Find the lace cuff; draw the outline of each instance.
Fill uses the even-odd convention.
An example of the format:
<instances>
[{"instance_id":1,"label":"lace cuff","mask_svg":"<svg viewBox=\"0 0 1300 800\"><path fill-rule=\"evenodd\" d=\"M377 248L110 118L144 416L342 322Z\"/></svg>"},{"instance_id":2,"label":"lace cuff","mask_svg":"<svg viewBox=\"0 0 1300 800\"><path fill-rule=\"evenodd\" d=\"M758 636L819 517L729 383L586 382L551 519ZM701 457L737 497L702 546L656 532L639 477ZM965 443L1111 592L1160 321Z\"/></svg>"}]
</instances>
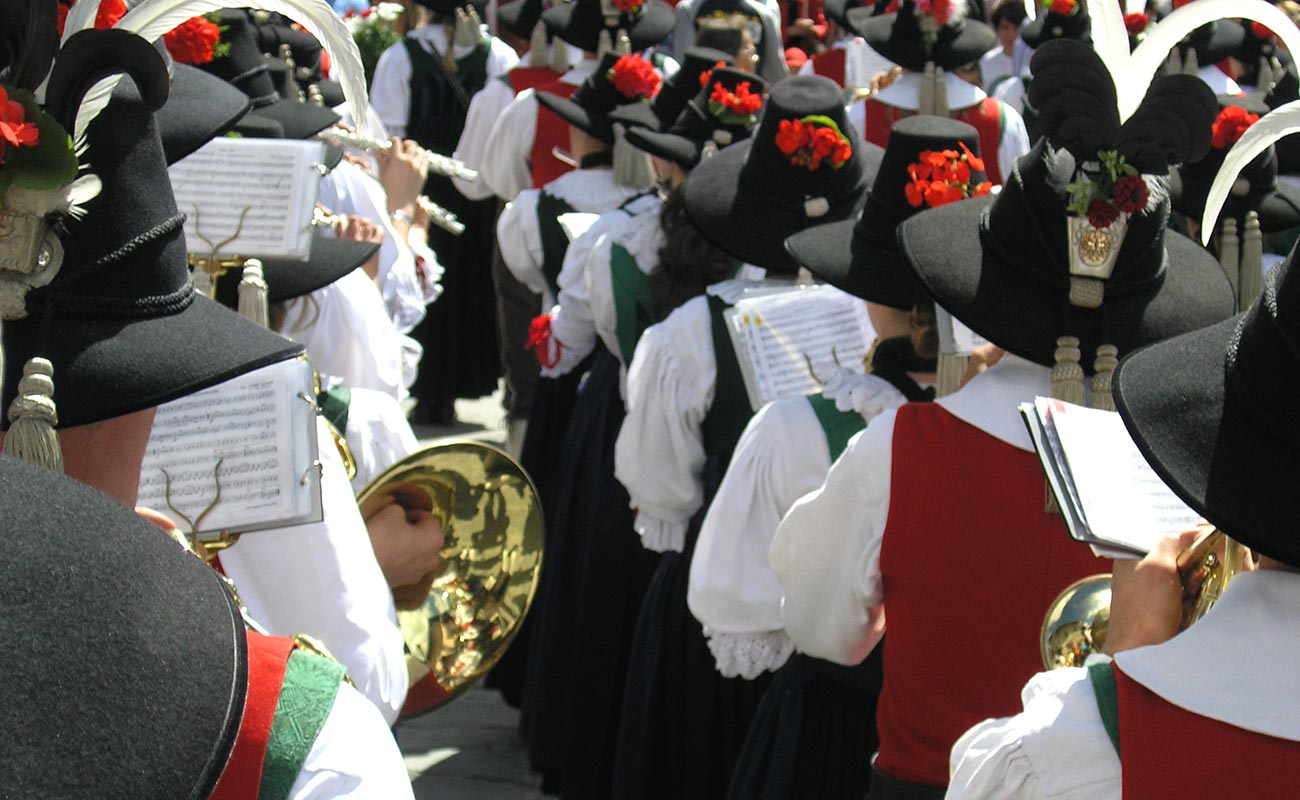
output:
<instances>
[{"instance_id":1,"label":"lace cuff","mask_svg":"<svg viewBox=\"0 0 1300 800\"><path fill-rule=\"evenodd\" d=\"M793 651L793 645L787 634L781 630L755 634L733 634L717 633L706 629L707 644L714 657L718 671L726 678L739 677L748 680L754 679L765 671L775 672L787 661Z\"/></svg>"},{"instance_id":2,"label":"lace cuff","mask_svg":"<svg viewBox=\"0 0 1300 800\"><path fill-rule=\"evenodd\" d=\"M653 517L639 510L634 523L634 529L641 536L643 547L654 552L682 552L684 548L688 522L677 522Z\"/></svg>"}]
</instances>

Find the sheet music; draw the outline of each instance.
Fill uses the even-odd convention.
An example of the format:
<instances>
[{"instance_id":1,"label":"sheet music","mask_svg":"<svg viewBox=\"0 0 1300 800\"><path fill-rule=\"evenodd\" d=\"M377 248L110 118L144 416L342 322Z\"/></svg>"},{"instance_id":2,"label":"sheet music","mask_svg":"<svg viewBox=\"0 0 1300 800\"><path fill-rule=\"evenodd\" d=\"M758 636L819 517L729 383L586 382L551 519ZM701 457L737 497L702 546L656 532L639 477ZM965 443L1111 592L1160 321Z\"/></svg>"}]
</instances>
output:
<instances>
[{"instance_id":1,"label":"sheet music","mask_svg":"<svg viewBox=\"0 0 1300 800\"><path fill-rule=\"evenodd\" d=\"M137 502L164 513L186 532L215 500L216 504L198 525L199 533L236 532L297 524L321 519L319 469L311 468L318 458L312 368L305 359L291 359L255 371L159 407L144 458Z\"/></svg>"},{"instance_id":2,"label":"sheet music","mask_svg":"<svg viewBox=\"0 0 1300 800\"><path fill-rule=\"evenodd\" d=\"M816 393L822 389L821 379L831 376L838 367L861 364L875 336L863 301L832 287L819 285L798 287L763 296L743 298L725 314L753 410L773 400Z\"/></svg>"},{"instance_id":3,"label":"sheet music","mask_svg":"<svg viewBox=\"0 0 1300 800\"><path fill-rule=\"evenodd\" d=\"M313 235L310 223L319 192L320 173L317 167L324 159L324 144L318 141L217 138L168 169L179 210L186 215L185 232L189 252L203 256L211 255L212 246L240 232L238 237L218 249L220 256L271 257L307 260Z\"/></svg>"}]
</instances>

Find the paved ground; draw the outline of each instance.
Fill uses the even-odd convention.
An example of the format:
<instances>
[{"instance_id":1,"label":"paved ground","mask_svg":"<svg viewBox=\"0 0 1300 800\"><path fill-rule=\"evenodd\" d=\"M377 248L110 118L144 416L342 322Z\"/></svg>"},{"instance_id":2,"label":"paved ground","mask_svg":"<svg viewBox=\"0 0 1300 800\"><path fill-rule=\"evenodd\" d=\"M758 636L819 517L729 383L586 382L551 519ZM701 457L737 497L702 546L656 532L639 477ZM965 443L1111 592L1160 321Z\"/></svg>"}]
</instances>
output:
<instances>
[{"instance_id":1,"label":"paved ground","mask_svg":"<svg viewBox=\"0 0 1300 800\"><path fill-rule=\"evenodd\" d=\"M402 724L397 731L397 740L403 752L418 800L541 800L540 778L529 771L524 747L517 733L518 713L503 702L496 691L476 688L434 713ZM500 445L505 439L499 394L476 401L457 401L458 425L451 427L416 427L416 435L424 442L449 436L467 436Z\"/></svg>"}]
</instances>

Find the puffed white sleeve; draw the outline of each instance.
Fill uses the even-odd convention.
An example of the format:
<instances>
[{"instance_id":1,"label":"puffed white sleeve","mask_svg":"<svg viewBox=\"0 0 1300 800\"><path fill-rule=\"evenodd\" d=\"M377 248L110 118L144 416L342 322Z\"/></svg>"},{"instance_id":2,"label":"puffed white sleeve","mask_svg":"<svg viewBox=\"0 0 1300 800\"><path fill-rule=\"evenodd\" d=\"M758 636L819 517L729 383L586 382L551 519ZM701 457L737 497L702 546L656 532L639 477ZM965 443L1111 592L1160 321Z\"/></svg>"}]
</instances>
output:
<instances>
[{"instance_id":1,"label":"puffed white sleeve","mask_svg":"<svg viewBox=\"0 0 1300 800\"><path fill-rule=\"evenodd\" d=\"M617 439L615 451L615 476L628 490L632 506L637 510L634 526L647 550L682 551L689 521L703 503L702 471L706 460L701 426L713 399L716 370L707 300L701 295L680 306L662 322L647 329L638 342L628 374L627 413Z\"/></svg>"},{"instance_id":2,"label":"puffed white sleeve","mask_svg":"<svg viewBox=\"0 0 1300 800\"><path fill-rule=\"evenodd\" d=\"M591 269L608 269L610 240L598 230L590 230L570 243L558 281L559 288L558 303L552 311L551 334L560 347L558 358L553 367L543 367L540 373L548 378L566 374L572 370L595 349L596 335L590 301L587 273Z\"/></svg>"},{"instance_id":3,"label":"puffed white sleeve","mask_svg":"<svg viewBox=\"0 0 1300 800\"><path fill-rule=\"evenodd\" d=\"M799 497L819 487L831 465L830 454L818 420L806 398L785 399L767 405L746 425L725 475L703 521L690 568L687 604L702 625L719 672L727 677L755 678L763 671L775 671L788 659L793 647L781 624L782 587L768 564L768 553L782 516Z\"/></svg>"},{"instance_id":4,"label":"puffed white sleeve","mask_svg":"<svg viewBox=\"0 0 1300 800\"><path fill-rule=\"evenodd\" d=\"M999 798L1071 800L1118 800L1121 796L1121 772L1119 759L1104 729L1096 706L1096 697L1085 669L1071 668L1041 673L1030 680L1022 692L1023 711L1014 717L981 721L960 737L951 752L948 799L977 800Z\"/></svg>"},{"instance_id":5,"label":"puffed white sleeve","mask_svg":"<svg viewBox=\"0 0 1300 800\"><path fill-rule=\"evenodd\" d=\"M342 664L360 692L378 708L388 722L395 721L405 699L408 680L402 635L397 627L393 598L374 552L339 453L323 420L318 420L318 457L321 463L321 490L324 515L322 522L247 534L220 555L221 569L231 578L250 613L274 635L287 636L304 633L321 640L333 656Z\"/></svg>"},{"instance_id":6,"label":"puffed white sleeve","mask_svg":"<svg viewBox=\"0 0 1300 800\"><path fill-rule=\"evenodd\" d=\"M390 466L418 449L419 443L399 403L386 393L362 389L352 389L346 426L345 437L357 464L357 473L352 480L352 486L358 492Z\"/></svg>"},{"instance_id":7,"label":"puffed white sleeve","mask_svg":"<svg viewBox=\"0 0 1300 800\"><path fill-rule=\"evenodd\" d=\"M508 80L491 78L471 100L461 136L453 156L481 174L475 180L469 181L456 177L452 177L453 184L462 195L471 200L481 200L493 196L493 192L484 179L483 172L488 153L487 142L496 121L516 96Z\"/></svg>"},{"instance_id":8,"label":"puffed white sleeve","mask_svg":"<svg viewBox=\"0 0 1300 800\"><path fill-rule=\"evenodd\" d=\"M879 557L888 510L893 429L896 411L888 410L853 438L830 470L823 487L797 501L779 525L768 560L783 588L782 621L797 649L812 656L847 665L861 663L878 642L883 632L882 597Z\"/></svg>"},{"instance_id":9,"label":"puffed white sleeve","mask_svg":"<svg viewBox=\"0 0 1300 800\"><path fill-rule=\"evenodd\" d=\"M410 105L410 84L412 69L409 56L402 41L385 50L377 61L370 88L370 104L392 136L404 137L409 119Z\"/></svg>"},{"instance_id":10,"label":"puffed white sleeve","mask_svg":"<svg viewBox=\"0 0 1300 800\"><path fill-rule=\"evenodd\" d=\"M289 793L290 800L328 800L332 798L344 798L348 800L400 800L413 797L411 783L400 751L383 717L352 687L341 684L331 709L309 752Z\"/></svg>"},{"instance_id":11,"label":"puffed white sleeve","mask_svg":"<svg viewBox=\"0 0 1300 800\"><path fill-rule=\"evenodd\" d=\"M494 194L504 200L511 201L532 185L530 155L536 132L537 101L534 90L527 89L518 94L497 118L488 135L484 151L485 155L479 169L481 179Z\"/></svg>"},{"instance_id":12,"label":"puffed white sleeve","mask_svg":"<svg viewBox=\"0 0 1300 800\"><path fill-rule=\"evenodd\" d=\"M1004 183L1010 180L1015 161L1029 151L1030 145L1028 134L1023 118L1015 108L1003 103L1003 121L998 153L999 165Z\"/></svg>"},{"instance_id":13,"label":"puffed white sleeve","mask_svg":"<svg viewBox=\"0 0 1300 800\"><path fill-rule=\"evenodd\" d=\"M504 209L497 222L497 242L503 261L513 276L535 293L548 294L549 288L542 269L542 259L543 251L537 214L538 190L529 189L521 193Z\"/></svg>"}]
</instances>

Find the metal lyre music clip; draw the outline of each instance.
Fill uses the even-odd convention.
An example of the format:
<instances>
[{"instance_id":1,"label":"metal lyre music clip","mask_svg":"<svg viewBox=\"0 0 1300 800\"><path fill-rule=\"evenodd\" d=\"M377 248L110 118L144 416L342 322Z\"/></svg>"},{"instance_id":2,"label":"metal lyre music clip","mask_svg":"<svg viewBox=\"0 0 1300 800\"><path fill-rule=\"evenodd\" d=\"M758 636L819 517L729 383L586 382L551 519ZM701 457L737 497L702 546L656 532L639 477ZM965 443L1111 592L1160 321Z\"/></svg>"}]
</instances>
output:
<instances>
[{"instance_id":1,"label":"metal lyre music clip","mask_svg":"<svg viewBox=\"0 0 1300 800\"><path fill-rule=\"evenodd\" d=\"M215 243L200 230L200 212L198 207L194 206L194 223L195 237L208 246L209 254L204 256L193 253L188 253L188 262L193 272L196 286L210 298L215 298L216 284L218 279L231 269L242 269L248 260L246 257L235 255L222 257L218 255L221 249L240 237L247 214L252 210L247 206L241 210L237 226L232 235Z\"/></svg>"},{"instance_id":2,"label":"metal lyre music clip","mask_svg":"<svg viewBox=\"0 0 1300 800\"><path fill-rule=\"evenodd\" d=\"M223 531L205 538L200 538L200 527L210 514L221 502L221 486L219 474L224 459L219 459L214 466L213 477L215 488L215 497L205 509L192 519L174 505L171 495L171 475L164 469L160 469L164 478L164 494L168 509L189 526L189 531L185 533L192 550L205 561L211 562L220 551L229 547L239 539L240 534Z\"/></svg>"}]
</instances>

